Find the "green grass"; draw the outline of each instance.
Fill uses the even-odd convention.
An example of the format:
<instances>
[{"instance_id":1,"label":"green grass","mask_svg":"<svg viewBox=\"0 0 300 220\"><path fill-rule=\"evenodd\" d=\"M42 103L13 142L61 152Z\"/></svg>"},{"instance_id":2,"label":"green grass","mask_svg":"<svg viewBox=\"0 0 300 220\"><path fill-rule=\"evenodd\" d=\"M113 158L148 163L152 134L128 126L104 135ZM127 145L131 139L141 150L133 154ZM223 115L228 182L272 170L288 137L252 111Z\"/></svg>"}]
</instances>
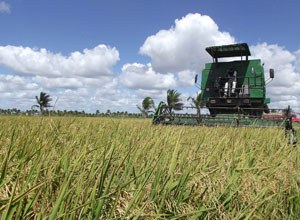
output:
<instances>
[{"instance_id":1,"label":"green grass","mask_svg":"<svg viewBox=\"0 0 300 220\"><path fill-rule=\"evenodd\" d=\"M0 219L152 219L297 219L300 215L300 173L300 158L299 145L288 145L282 130L276 129L170 126L152 126L150 120L98 118L0 117Z\"/></svg>"}]
</instances>

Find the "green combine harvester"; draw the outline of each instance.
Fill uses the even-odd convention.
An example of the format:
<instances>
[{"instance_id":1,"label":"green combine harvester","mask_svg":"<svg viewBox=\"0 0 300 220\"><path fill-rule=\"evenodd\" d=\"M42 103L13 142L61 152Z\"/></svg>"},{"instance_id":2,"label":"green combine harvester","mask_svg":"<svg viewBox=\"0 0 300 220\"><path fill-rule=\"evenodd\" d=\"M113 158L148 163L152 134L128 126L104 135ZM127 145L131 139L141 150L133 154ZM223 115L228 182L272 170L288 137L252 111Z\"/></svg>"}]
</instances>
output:
<instances>
[{"instance_id":1,"label":"green combine harvester","mask_svg":"<svg viewBox=\"0 0 300 220\"><path fill-rule=\"evenodd\" d=\"M281 109L269 109L270 98L266 98L266 86L274 77L274 69L269 69L269 78L265 81L264 69L260 59L249 60L248 58L251 54L248 45L245 43L210 47L205 49L210 54L213 59L213 63L207 63L201 74L201 103L202 107L208 109L209 114L200 114L200 110L195 109L195 114L188 113L180 114L172 112L172 107L163 102L160 102L153 118L153 124L178 125L193 125L216 126L233 126L244 127L248 126L257 127L282 127L290 137L290 142L296 142L296 133L292 125L292 113L289 107L285 110ZM220 58L232 58L239 57L238 60L220 62ZM188 106L182 106L182 109L189 109L194 107ZM197 86L197 74L194 80Z\"/></svg>"}]
</instances>

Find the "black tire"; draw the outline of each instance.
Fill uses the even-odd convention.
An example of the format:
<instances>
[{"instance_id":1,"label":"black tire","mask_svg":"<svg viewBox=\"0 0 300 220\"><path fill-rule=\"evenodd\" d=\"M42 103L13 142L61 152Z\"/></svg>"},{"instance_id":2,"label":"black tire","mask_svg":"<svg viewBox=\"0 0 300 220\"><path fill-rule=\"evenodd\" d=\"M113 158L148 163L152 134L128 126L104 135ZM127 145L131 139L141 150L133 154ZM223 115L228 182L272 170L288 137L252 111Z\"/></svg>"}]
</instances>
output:
<instances>
[{"instance_id":1,"label":"black tire","mask_svg":"<svg viewBox=\"0 0 300 220\"><path fill-rule=\"evenodd\" d=\"M268 113L266 114L270 113L270 112L269 108L267 104L265 104L264 107L264 113Z\"/></svg>"}]
</instances>

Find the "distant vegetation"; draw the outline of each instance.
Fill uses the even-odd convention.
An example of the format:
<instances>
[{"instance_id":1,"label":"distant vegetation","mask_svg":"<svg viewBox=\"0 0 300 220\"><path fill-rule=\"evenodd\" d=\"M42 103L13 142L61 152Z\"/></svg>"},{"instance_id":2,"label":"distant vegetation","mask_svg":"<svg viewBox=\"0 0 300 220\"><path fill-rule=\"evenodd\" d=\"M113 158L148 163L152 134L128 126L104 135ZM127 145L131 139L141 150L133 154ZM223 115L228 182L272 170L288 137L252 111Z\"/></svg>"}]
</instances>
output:
<instances>
[{"instance_id":1,"label":"distant vegetation","mask_svg":"<svg viewBox=\"0 0 300 220\"><path fill-rule=\"evenodd\" d=\"M105 112L101 112L97 109L95 113L89 113L84 111L70 110L54 110L46 109L43 111L43 115L52 116L74 116L95 117L120 117L139 118L143 117L143 113L130 113L126 111L118 111L114 112L110 110L108 110ZM40 115L40 111L36 109L27 110L23 111L19 109L13 108L11 109L0 109L0 115L17 115L36 116Z\"/></svg>"}]
</instances>

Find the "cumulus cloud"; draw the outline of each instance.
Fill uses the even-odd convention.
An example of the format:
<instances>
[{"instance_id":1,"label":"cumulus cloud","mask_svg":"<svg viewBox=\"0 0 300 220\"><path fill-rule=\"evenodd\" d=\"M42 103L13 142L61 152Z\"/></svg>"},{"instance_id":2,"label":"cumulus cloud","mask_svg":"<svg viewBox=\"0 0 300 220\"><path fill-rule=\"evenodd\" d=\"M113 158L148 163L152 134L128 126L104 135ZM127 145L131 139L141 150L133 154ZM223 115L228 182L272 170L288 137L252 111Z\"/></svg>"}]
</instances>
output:
<instances>
[{"instance_id":1,"label":"cumulus cloud","mask_svg":"<svg viewBox=\"0 0 300 220\"><path fill-rule=\"evenodd\" d=\"M296 71L300 72L300 48L299 50L295 52L296 58L295 66L296 70Z\"/></svg>"},{"instance_id":2,"label":"cumulus cloud","mask_svg":"<svg viewBox=\"0 0 300 220\"><path fill-rule=\"evenodd\" d=\"M50 78L38 76L33 78L33 81L37 82L38 84L43 86L45 88L49 89L56 88L75 89L79 88L84 86L83 82L77 78L63 78L65 77L59 78Z\"/></svg>"},{"instance_id":3,"label":"cumulus cloud","mask_svg":"<svg viewBox=\"0 0 300 220\"><path fill-rule=\"evenodd\" d=\"M64 56L61 54L55 54L43 48L38 50L33 48L12 46L0 46L0 64L14 71L20 75L31 75L47 77L55 77L78 76L90 77L94 78L103 75L111 75L113 67L119 59L119 53L115 48L111 48L105 45L99 45L92 49L85 49L81 52L75 51L68 56Z\"/></svg>"},{"instance_id":4,"label":"cumulus cloud","mask_svg":"<svg viewBox=\"0 0 300 220\"><path fill-rule=\"evenodd\" d=\"M94 112L99 109L101 112L105 112L109 109L112 111L131 111L136 110L136 105L139 101L136 95L126 90L122 90L117 88L110 89L105 91L103 88L99 88L92 87L94 88L87 88L69 89L58 91L60 92L55 93L55 97L57 97L56 109L60 109L75 110L89 112Z\"/></svg>"},{"instance_id":5,"label":"cumulus cloud","mask_svg":"<svg viewBox=\"0 0 300 220\"><path fill-rule=\"evenodd\" d=\"M189 87L194 85L194 80L196 73L195 71L189 70L183 70L185 71L178 72L177 77L178 75L178 86L183 87Z\"/></svg>"},{"instance_id":6,"label":"cumulus cloud","mask_svg":"<svg viewBox=\"0 0 300 220\"><path fill-rule=\"evenodd\" d=\"M13 108L30 109L30 107L34 104L34 96L37 95L37 91L40 91L41 89L38 84L34 83L30 79L18 76L12 75L0 74L0 92L1 108Z\"/></svg>"},{"instance_id":7,"label":"cumulus cloud","mask_svg":"<svg viewBox=\"0 0 300 220\"><path fill-rule=\"evenodd\" d=\"M0 65L1 65L13 71L13 75L0 74L0 85L1 97L4 97L11 102L2 100L2 108L12 104L19 108L23 108L27 109L35 103L34 97L41 91L45 91L51 95L57 102L56 108L72 110L77 109L91 111L104 108L96 105L101 98L103 103L105 103L118 93L118 80L113 71L113 67L119 59L119 53L116 49L103 45L99 45L91 49L85 49L81 52L76 51L67 56L60 54L55 54L45 49L36 49L27 47L5 46L0 46Z\"/></svg>"},{"instance_id":8,"label":"cumulus cloud","mask_svg":"<svg viewBox=\"0 0 300 220\"><path fill-rule=\"evenodd\" d=\"M38 85L27 80L26 79L19 76L10 75L0 74L0 95L1 97L1 93L5 92L13 94L14 91L27 90L34 90L38 88Z\"/></svg>"},{"instance_id":9,"label":"cumulus cloud","mask_svg":"<svg viewBox=\"0 0 300 220\"><path fill-rule=\"evenodd\" d=\"M268 78L268 70L272 67L275 71L275 79L271 82L267 88L267 93L270 98L272 103L271 106L278 108L285 108L289 105L297 111L300 111L300 96L299 92L300 84L300 73L297 64L299 57L298 52L294 53L287 50L283 47L276 45L269 45L266 43L263 43L251 46L252 58L260 58L264 64L266 75Z\"/></svg>"},{"instance_id":10,"label":"cumulus cloud","mask_svg":"<svg viewBox=\"0 0 300 220\"><path fill-rule=\"evenodd\" d=\"M126 87L132 89L130 90L140 98L134 103L141 103L143 98L149 96L153 98L157 104L161 101L166 101L166 95L168 89L175 89L191 87L194 83L195 71L187 70L176 73L172 73L162 74L154 71L150 64L145 65L137 63L132 64L127 64L123 66L122 71L119 77L119 81ZM190 95L182 92L182 101L184 102Z\"/></svg>"},{"instance_id":11,"label":"cumulus cloud","mask_svg":"<svg viewBox=\"0 0 300 220\"><path fill-rule=\"evenodd\" d=\"M182 18L175 20L175 26L167 30L161 30L154 35L148 37L140 49L141 54L149 56L151 59L151 63L154 70L162 73L183 71L189 69L200 71L205 62L209 61L209 57L204 49L209 46L224 44L230 44L235 42L235 39L229 33L220 31L218 26L209 16L198 14L189 14Z\"/></svg>"},{"instance_id":12,"label":"cumulus cloud","mask_svg":"<svg viewBox=\"0 0 300 220\"><path fill-rule=\"evenodd\" d=\"M118 88L118 81L116 77L110 76L103 76L97 79L91 78L78 77L74 78L50 78L37 76L37 77L32 78L32 81L38 84L44 89L48 90L53 97L58 100L56 105L56 109L78 110L80 111L95 112L97 108L102 111L106 110L108 106L107 103L116 106L120 100L117 99L125 98L124 92L120 92ZM111 102L113 99L115 99L119 101Z\"/></svg>"},{"instance_id":13,"label":"cumulus cloud","mask_svg":"<svg viewBox=\"0 0 300 220\"><path fill-rule=\"evenodd\" d=\"M129 88L134 89L146 90L148 91L153 90L155 91L160 90L164 90L172 88L181 87L188 87L194 85L194 77L196 73L195 71L187 70L182 71L177 73L172 73L162 74L153 70L151 63L146 65L137 63L131 64L125 64L122 68L122 72L119 78L123 85Z\"/></svg>"},{"instance_id":14,"label":"cumulus cloud","mask_svg":"<svg viewBox=\"0 0 300 220\"><path fill-rule=\"evenodd\" d=\"M0 13L10 13L10 5L7 3L3 1L0 1Z\"/></svg>"},{"instance_id":15,"label":"cumulus cloud","mask_svg":"<svg viewBox=\"0 0 300 220\"><path fill-rule=\"evenodd\" d=\"M122 73L120 76L120 80L123 84L129 88L136 89L142 89L146 90L155 89L162 89L173 88L177 86L176 80L174 74L169 73L167 74L162 74L154 71L152 68L151 64L143 65L145 64L132 63L134 64L127 64L122 67Z\"/></svg>"},{"instance_id":16,"label":"cumulus cloud","mask_svg":"<svg viewBox=\"0 0 300 220\"><path fill-rule=\"evenodd\" d=\"M92 88L96 87L97 88L102 88L104 89L111 88L116 85L116 79L111 76L101 76L96 79L94 78L74 77L65 77L49 78L47 77L37 76L32 78L32 82L33 81L45 88L49 89L62 88L69 89L86 88L90 87Z\"/></svg>"},{"instance_id":17,"label":"cumulus cloud","mask_svg":"<svg viewBox=\"0 0 300 220\"><path fill-rule=\"evenodd\" d=\"M137 89L136 92L137 96L140 98L140 102L138 103L141 103L141 100L146 97L149 96L153 98L154 99L160 100L164 100L166 97L166 90L158 90L150 89L152 90L141 89Z\"/></svg>"}]
</instances>

